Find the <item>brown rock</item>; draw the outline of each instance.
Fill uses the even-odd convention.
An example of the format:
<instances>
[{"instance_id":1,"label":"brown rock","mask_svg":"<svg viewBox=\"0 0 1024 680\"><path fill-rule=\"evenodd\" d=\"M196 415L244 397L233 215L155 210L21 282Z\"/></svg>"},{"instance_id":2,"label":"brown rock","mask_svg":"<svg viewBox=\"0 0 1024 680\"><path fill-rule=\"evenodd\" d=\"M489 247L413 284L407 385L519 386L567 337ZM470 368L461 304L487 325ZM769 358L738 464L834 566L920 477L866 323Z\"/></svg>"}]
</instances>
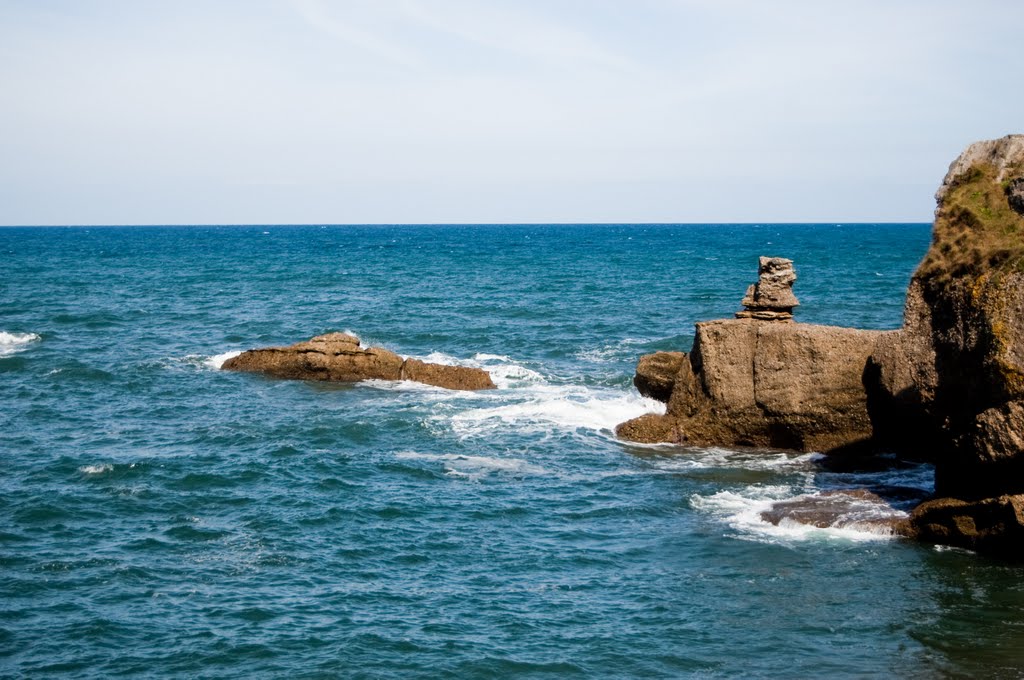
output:
<instances>
[{"instance_id":1,"label":"brown rock","mask_svg":"<svg viewBox=\"0 0 1024 680\"><path fill-rule=\"evenodd\" d=\"M865 489L826 491L776 503L768 510L761 513L761 519L775 525L785 520L821 528L851 528L882 533L904 534L908 533L906 514L891 507L883 498Z\"/></svg>"},{"instance_id":2,"label":"brown rock","mask_svg":"<svg viewBox=\"0 0 1024 680\"><path fill-rule=\"evenodd\" d=\"M1018 560L1024 559L1024 495L1003 495L976 501L969 501L953 498L941 498L925 502L914 509L909 522L911 536L925 542L956 546L981 552Z\"/></svg>"},{"instance_id":3,"label":"brown rock","mask_svg":"<svg viewBox=\"0 0 1024 680\"><path fill-rule=\"evenodd\" d=\"M697 446L750 446L825 451L862 442L872 436L862 379L866 361L882 332L803 324L769 324L743 319L697 323L694 348L678 371L665 416L646 416L620 425L616 432L621 438L642 441L664 441Z\"/></svg>"},{"instance_id":4,"label":"brown rock","mask_svg":"<svg viewBox=\"0 0 1024 680\"><path fill-rule=\"evenodd\" d=\"M642 395L667 403L671 396L672 389L678 373L683 363L689 360L684 352L658 352L642 356L639 360L633 382Z\"/></svg>"},{"instance_id":5,"label":"brown rock","mask_svg":"<svg viewBox=\"0 0 1024 680\"><path fill-rule=\"evenodd\" d=\"M661 414L647 414L621 424L616 429L616 434L621 438L629 441L641 443L657 443L678 441L678 435L674 430L676 423L676 419Z\"/></svg>"},{"instance_id":6,"label":"brown rock","mask_svg":"<svg viewBox=\"0 0 1024 680\"><path fill-rule=\"evenodd\" d=\"M1020 412L1024 401L1024 218L1009 205L1015 180L1024 170L1024 135L1015 135L972 145L952 164L939 190L932 245L915 274L908 291L903 329L880 342L870 361L865 379L876 437L886 445L913 454L930 453L936 465L936 490L940 495L965 498L993 497L1024 492L1024 421Z\"/></svg>"},{"instance_id":7,"label":"brown rock","mask_svg":"<svg viewBox=\"0 0 1024 680\"><path fill-rule=\"evenodd\" d=\"M1012 210L1021 215L1024 215L1024 177L1020 177L1009 182L1006 188L1006 192L1008 204Z\"/></svg>"},{"instance_id":8,"label":"brown rock","mask_svg":"<svg viewBox=\"0 0 1024 680\"><path fill-rule=\"evenodd\" d=\"M250 350L226 361L221 368L225 370L259 372L281 378L310 380L352 382L371 379L388 380L412 380L450 389L463 390L490 389L496 387L485 370L474 368L429 364L413 359L405 359L383 348L361 348L357 337L341 333L329 333L286 347L278 347Z\"/></svg>"},{"instance_id":9,"label":"brown rock","mask_svg":"<svg viewBox=\"0 0 1024 680\"><path fill-rule=\"evenodd\" d=\"M742 301L745 311L737 313L737 318L758 318L764 320L789 319L793 308L800 304L792 291L792 286L797 279L792 260L784 258L763 257L759 258L758 282L749 287ZM751 312L772 312L790 315L781 317L775 317L770 315L750 316Z\"/></svg>"},{"instance_id":10,"label":"brown rock","mask_svg":"<svg viewBox=\"0 0 1024 680\"><path fill-rule=\"evenodd\" d=\"M453 390L473 390L491 389L496 388L487 371L477 368L427 363L419 360L410 358L405 361L402 368L402 379L409 380Z\"/></svg>"}]
</instances>

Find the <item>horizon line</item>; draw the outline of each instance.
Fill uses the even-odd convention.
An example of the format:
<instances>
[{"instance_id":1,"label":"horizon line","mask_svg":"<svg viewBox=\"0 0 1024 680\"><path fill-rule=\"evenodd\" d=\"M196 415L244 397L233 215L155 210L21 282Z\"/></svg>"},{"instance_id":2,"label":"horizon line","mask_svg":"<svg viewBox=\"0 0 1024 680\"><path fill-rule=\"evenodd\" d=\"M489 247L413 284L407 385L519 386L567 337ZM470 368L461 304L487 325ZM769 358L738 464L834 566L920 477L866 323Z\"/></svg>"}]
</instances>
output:
<instances>
[{"instance_id":1,"label":"horizon line","mask_svg":"<svg viewBox=\"0 0 1024 680\"><path fill-rule=\"evenodd\" d=\"M160 227L182 228L197 227L389 227L408 226L412 227L477 226L481 227L502 226L753 226L772 225L783 226L842 225L915 225L932 224L933 220L922 221L888 220L858 220L854 221L828 220L824 221L696 221L674 222L657 221L557 222L471 222L355 222L339 223L323 222L293 223L156 223L93 223L71 224L0 224L0 229L11 228L105 228Z\"/></svg>"}]
</instances>

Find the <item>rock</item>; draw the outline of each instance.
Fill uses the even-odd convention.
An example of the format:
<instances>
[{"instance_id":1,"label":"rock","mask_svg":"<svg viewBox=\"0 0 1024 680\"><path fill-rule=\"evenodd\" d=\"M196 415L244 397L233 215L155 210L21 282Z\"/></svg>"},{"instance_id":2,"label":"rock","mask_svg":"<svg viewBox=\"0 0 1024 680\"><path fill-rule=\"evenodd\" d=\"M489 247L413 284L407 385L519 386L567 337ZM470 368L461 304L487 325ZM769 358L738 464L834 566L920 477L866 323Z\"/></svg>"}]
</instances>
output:
<instances>
[{"instance_id":1,"label":"rock","mask_svg":"<svg viewBox=\"0 0 1024 680\"><path fill-rule=\"evenodd\" d=\"M679 441L683 438L676 430L677 420L658 414L646 414L630 420L617 426L616 431L617 436L624 440L641 443L652 443L675 442Z\"/></svg>"},{"instance_id":2,"label":"rock","mask_svg":"<svg viewBox=\"0 0 1024 680\"><path fill-rule=\"evenodd\" d=\"M905 535L909 532L906 513L894 509L881 497L866 489L826 491L776 503L769 509L761 513L761 519L774 525L787 521L822 528L849 528L880 533Z\"/></svg>"},{"instance_id":3,"label":"rock","mask_svg":"<svg viewBox=\"0 0 1024 680\"><path fill-rule=\"evenodd\" d=\"M998 497L969 501L953 498L940 498L925 502L915 508L909 522L909 535L921 541L955 546L1017 560L1024 560L1024 495L1003 495Z\"/></svg>"},{"instance_id":4,"label":"rock","mask_svg":"<svg viewBox=\"0 0 1024 680\"><path fill-rule=\"evenodd\" d=\"M642 356L638 363L634 379L634 385L643 396L652 398L667 403L670 398L674 382L682 364L687 360L687 355L682 352L659 352Z\"/></svg>"},{"instance_id":5,"label":"rock","mask_svg":"<svg viewBox=\"0 0 1024 680\"><path fill-rule=\"evenodd\" d=\"M1024 493L1024 283L1024 217L1012 208L1018 179L1024 172L1024 134L970 145L952 165L936 195L938 200L932 245L914 275L908 291L903 328L880 342L871 358L865 378L873 424L878 440L889 447L912 453L927 451L936 464L936 492L943 496L972 499Z\"/></svg>"},{"instance_id":6,"label":"rock","mask_svg":"<svg viewBox=\"0 0 1024 680\"><path fill-rule=\"evenodd\" d=\"M1008 183L1006 188L1006 192L1008 204L1016 213L1024 215L1024 177L1013 179Z\"/></svg>"},{"instance_id":7,"label":"rock","mask_svg":"<svg viewBox=\"0 0 1024 680\"><path fill-rule=\"evenodd\" d=\"M615 432L623 439L647 442L661 441L697 446L751 446L795 449L806 451L826 451L862 442L872 435L862 378L867 359L882 332L803 324L773 324L744 319L697 323L694 347L678 369L665 415L650 414L620 425Z\"/></svg>"},{"instance_id":8,"label":"rock","mask_svg":"<svg viewBox=\"0 0 1024 680\"><path fill-rule=\"evenodd\" d=\"M882 445L911 455L926 452L935 463L937 499L920 504L909 521L914 536L924 541L953 545L1017 559L1024 557L1024 289L1024 135L1015 135L971 145L954 161L936 195L937 203L932 243L908 288L903 328L879 341L870 359L865 381L876 439Z\"/></svg>"},{"instance_id":9,"label":"rock","mask_svg":"<svg viewBox=\"0 0 1024 680\"><path fill-rule=\"evenodd\" d=\"M402 379L409 380L453 390L479 390L496 388L488 372L478 368L427 363L419 360L410 358L405 361L402 368Z\"/></svg>"},{"instance_id":10,"label":"rock","mask_svg":"<svg viewBox=\"0 0 1024 680\"><path fill-rule=\"evenodd\" d=\"M449 389L464 390L493 389L495 385L486 371L476 368L430 364L414 359L405 359L383 348L361 348L359 338L345 333L329 333L286 347L273 347L246 351L224 363L221 369L263 373L281 378L310 380L352 382L371 379L388 380L411 380Z\"/></svg>"},{"instance_id":11,"label":"rock","mask_svg":"<svg viewBox=\"0 0 1024 680\"><path fill-rule=\"evenodd\" d=\"M753 318L761 320L788 320L792 318L792 309L800 304L792 291L792 287L797 278L793 266L792 259L763 257L759 258L758 282L749 287L742 301L745 309L736 313L736 318Z\"/></svg>"}]
</instances>

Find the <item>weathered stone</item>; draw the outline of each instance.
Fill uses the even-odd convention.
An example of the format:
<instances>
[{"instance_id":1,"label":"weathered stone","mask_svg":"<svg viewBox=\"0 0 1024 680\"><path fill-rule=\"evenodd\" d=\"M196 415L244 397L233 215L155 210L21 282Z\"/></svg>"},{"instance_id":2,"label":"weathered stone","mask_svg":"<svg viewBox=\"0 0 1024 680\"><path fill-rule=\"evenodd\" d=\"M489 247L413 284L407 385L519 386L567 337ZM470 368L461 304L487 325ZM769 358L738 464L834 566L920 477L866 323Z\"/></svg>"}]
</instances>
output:
<instances>
[{"instance_id":1,"label":"weathered stone","mask_svg":"<svg viewBox=\"0 0 1024 680\"><path fill-rule=\"evenodd\" d=\"M872 434L861 377L868 357L881 332L802 324L766 324L751 320L722 320L697 323L694 348L678 371L665 416L639 418L621 425L616 431L621 438L637 441L664 441L697 446L749 446L786 448L809 451L825 451L862 442Z\"/></svg>"},{"instance_id":2,"label":"weathered stone","mask_svg":"<svg viewBox=\"0 0 1024 680\"><path fill-rule=\"evenodd\" d=\"M790 313L799 303L792 291L792 286L797 279L792 260L784 258L763 257L759 258L758 282L749 287L742 301L746 311L736 314L740 318L740 314L752 312L769 312ZM756 317L752 317L772 321L772 316Z\"/></svg>"},{"instance_id":3,"label":"weathered stone","mask_svg":"<svg viewBox=\"0 0 1024 680\"><path fill-rule=\"evenodd\" d=\"M785 312L762 310L742 310L735 313L735 318L742 319L751 319L767 321L791 321L794 315L790 312Z\"/></svg>"},{"instance_id":4,"label":"weathered stone","mask_svg":"<svg viewBox=\"0 0 1024 680\"><path fill-rule=\"evenodd\" d=\"M932 245L914 276L908 291L903 328L879 343L865 376L876 437L884 444L911 453L929 451L936 465L936 492L947 497L978 498L1024 493L1024 425L1020 411L1024 396L1024 218L1006 205L1006 178L1017 176L1024 170L1024 134L971 145L952 165L939 190Z\"/></svg>"},{"instance_id":5,"label":"weathered stone","mask_svg":"<svg viewBox=\"0 0 1024 680\"><path fill-rule=\"evenodd\" d=\"M1024 177L1012 180L1007 186L1006 193L1009 207L1019 214L1024 215Z\"/></svg>"},{"instance_id":6,"label":"weathered stone","mask_svg":"<svg viewBox=\"0 0 1024 680\"><path fill-rule=\"evenodd\" d=\"M405 359L383 348L361 348L359 338L345 333L329 333L286 347L273 347L247 351L224 362L221 369L261 373L287 379L351 382L371 379L386 380L412 380L450 389L463 390L491 389L495 387L486 371L476 368L430 364L413 359Z\"/></svg>"},{"instance_id":7,"label":"weathered stone","mask_svg":"<svg viewBox=\"0 0 1024 680\"><path fill-rule=\"evenodd\" d=\"M639 359L633 383L642 395L667 403L671 396L672 389L681 366L684 362L688 361L686 353L681 352L659 352L643 356Z\"/></svg>"},{"instance_id":8,"label":"weathered stone","mask_svg":"<svg viewBox=\"0 0 1024 680\"><path fill-rule=\"evenodd\" d=\"M850 528L878 533L903 535L909 532L906 513L894 509L881 497L866 489L825 491L775 503L770 509L761 513L761 519L774 525L787 521L822 528Z\"/></svg>"},{"instance_id":9,"label":"weathered stone","mask_svg":"<svg viewBox=\"0 0 1024 680\"><path fill-rule=\"evenodd\" d=\"M406 359L402 367L401 378L448 389L457 390L474 390L491 389L495 387L487 371L477 368L427 363L419 360L410 358Z\"/></svg>"},{"instance_id":10,"label":"weathered stone","mask_svg":"<svg viewBox=\"0 0 1024 680\"><path fill-rule=\"evenodd\" d=\"M909 535L921 541L955 546L1017 560L1024 560L1024 495L1003 495L981 500L969 501L953 498L940 498L925 502L915 508L909 522Z\"/></svg>"},{"instance_id":11,"label":"weathered stone","mask_svg":"<svg viewBox=\"0 0 1024 680\"><path fill-rule=\"evenodd\" d=\"M677 441L680 437L674 430L677 423L676 419L660 414L647 414L618 425L616 431L617 435L624 440L641 443L657 443Z\"/></svg>"}]
</instances>

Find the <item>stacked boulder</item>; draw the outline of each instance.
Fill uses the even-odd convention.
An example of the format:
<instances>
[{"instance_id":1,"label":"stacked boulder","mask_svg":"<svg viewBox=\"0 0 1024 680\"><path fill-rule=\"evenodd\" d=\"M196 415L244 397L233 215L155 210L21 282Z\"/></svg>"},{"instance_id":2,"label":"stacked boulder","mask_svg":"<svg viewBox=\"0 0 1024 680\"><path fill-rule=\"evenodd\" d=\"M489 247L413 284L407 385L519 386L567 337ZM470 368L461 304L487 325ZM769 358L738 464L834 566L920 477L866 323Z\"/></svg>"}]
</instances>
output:
<instances>
[{"instance_id":1,"label":"stacked boulder","mask_svg":"<svg viewBox=\"0 0 1024 680\"><path fill-rule=\"evenodd\" d=\"M793 309L800 304L791 289L797 278L791 259L763 256L759 258L758 282L749 286L742 301L744 310L735 313L736 318L749 318L768 321L790 321L793 317Z\"/></svg>"}]
</instances>

